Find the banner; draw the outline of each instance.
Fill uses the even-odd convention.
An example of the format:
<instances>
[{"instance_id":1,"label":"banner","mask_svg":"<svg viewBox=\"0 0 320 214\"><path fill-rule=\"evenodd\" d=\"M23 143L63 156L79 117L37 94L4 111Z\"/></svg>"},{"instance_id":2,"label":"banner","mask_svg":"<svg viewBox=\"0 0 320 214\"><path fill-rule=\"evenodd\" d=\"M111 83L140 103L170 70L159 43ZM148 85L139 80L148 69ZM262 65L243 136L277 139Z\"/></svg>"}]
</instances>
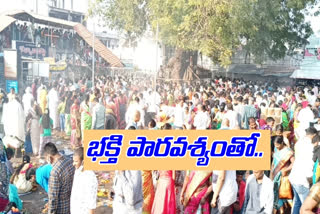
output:
<instances>
[{"instance_id":1,"label":"banner","mask_svg":"<svg viewBox=\"0 0 320 214\"><path fill-rule=\"evenodd\" d=\"M20 56L28 58L39 59L43 60L44 58L48 56L48 46L44 45L40 45L40 47L38 47L34 44L33 43L17 41L16 44L16 48L20 55Z\"/></svg>"},{"instance_id":2,"label":"banner","mask_svg":"<svg viewBox=\"0 0 320 214\"><path fill-rule=\"evenodd\" d=\"M4 50L4 70L5 78L9 78L16 79L17 77L17 54L16 50Z\"/></svg>"},{"instance_id":3,"label":"banner","mask_svg":"<svg viewBox=\"0 0 320 214\"><path fill-rule=\"evenodd\" d=\"M44 77L48 78L49 76L49 63L41 62L34 62L33 65L33 75L35 76Z\"/></svg>"},{"instance_id":4,"label":"banner","mask_svg":"<svg viewBox=\"0 0 320 214\"><path fill-rule=\"evenodd\" d=\"M6 80L6 92L9 93L10 93L11 89L12 88L16 89L15 90L15 93L18 93L18 81L16 80Z\"/></svg>"},{"instance_id":5,"label":"banner","mask_svg":"<svg viewBox=\"0 0 320 214\"><path fill-rule=\"evenodd\" d=\"M84 130L84 166L85 170L105 171L106 170L270 170L271 149L270 136L270 130L263 131L217 130L187 130L189 131L177 130L94 130Z\"/></svg>"}]
</instances>

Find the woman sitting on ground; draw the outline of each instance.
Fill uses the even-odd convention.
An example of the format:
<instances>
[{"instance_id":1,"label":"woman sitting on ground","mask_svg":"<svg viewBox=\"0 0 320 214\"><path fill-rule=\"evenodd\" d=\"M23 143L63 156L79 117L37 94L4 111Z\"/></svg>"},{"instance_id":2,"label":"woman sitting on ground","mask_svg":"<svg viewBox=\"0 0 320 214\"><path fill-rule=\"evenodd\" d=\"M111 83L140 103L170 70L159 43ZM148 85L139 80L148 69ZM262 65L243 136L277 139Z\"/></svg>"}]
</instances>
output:
<instances>
[{"instance_id":1,"label":"woman sitting on ground","mask_svg":"<svg viewBox=\"0 0 320 214\"><path fill-rule=\"evenodd\" d=\"M23 155L23 160L22 164L18 167L12 176L10 180L10 182L16 186L18 190L18 193L21 194L30 192L33 188L33 184L32 180L27 180L26 174L28 170L32 168L32 164L30 162L30 157L26 155L24 157Z\"/></svg>"}]
</instances>

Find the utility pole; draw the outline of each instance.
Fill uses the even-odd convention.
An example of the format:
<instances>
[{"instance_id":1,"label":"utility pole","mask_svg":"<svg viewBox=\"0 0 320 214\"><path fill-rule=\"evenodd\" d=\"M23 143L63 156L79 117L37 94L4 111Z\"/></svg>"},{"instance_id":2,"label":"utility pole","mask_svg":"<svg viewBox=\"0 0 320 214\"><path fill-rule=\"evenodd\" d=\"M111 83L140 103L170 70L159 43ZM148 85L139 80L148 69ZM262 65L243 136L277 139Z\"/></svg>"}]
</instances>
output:
<instances>
[{"instance_id":1,"label":"utility pole","mask_svg":"<svg viewBox=\"0 0 320 214\"><path fill-rule=\"evenodd\" d=\"M38 0L36 0L36 12L38 15Z\"/></svg>"}]
</instances>

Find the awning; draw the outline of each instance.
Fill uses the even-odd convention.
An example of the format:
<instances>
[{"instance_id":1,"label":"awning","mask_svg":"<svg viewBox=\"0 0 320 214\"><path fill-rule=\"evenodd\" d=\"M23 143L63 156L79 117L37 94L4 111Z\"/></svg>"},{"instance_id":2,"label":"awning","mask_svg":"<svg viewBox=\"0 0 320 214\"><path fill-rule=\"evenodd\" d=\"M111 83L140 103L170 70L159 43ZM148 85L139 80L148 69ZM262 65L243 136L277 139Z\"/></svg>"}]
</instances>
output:
<instances>
[{"instance_id":1,"label":"awning","mask_svg":"<svg viewBox=\"0 0 320 214\"><path fill-rule=\"evenodd\" d=\"M292 72L288 72L290 73L266 73L261 76L268 77L266 76L281 77L290 77L292 74Z\"/></svg>"},{"instance_id":2,"label":"awning","mask_svg":"<svg viewBox=\"0 0 320 214\"><path fill-rule=\"evenodd\" d=\"M64 20L50 17L46 16L43 16L28 12L21 10L16 10L14 11L4 12L3 15L12 17L19 20L30 22L33 18L35 22L39 24L48 25L55 27L62 27L67 29L71 29L79 23Z\"/></svg>"},{"instance_id":3,"label":"awning","mask_svg":"<svg viewBox=\"0 0 320 214\"><path fill-rule=\"evenodd\" d=\"M291 76L290 78L299 79L309 79L320 80L320 70L317 72L316 72L313 70L296 70Z\"/></svg>"},{"instance_id":4,"label":"awning","mask_svg":"<svg viewBox=\"0 0 320 214\"><path fill-rule=\"evenodd\" d=\"M9 16L1 15L0 16L0 32L1 32L6 28L12 23L16 21L17 20Z\"/></svg>"},{"instance_id":5,"label":"awning","mask_svg":"<svg viewBox=\"0 0 320 214\"><path fill-rule=\"evenodd\" d=\"M103 44L96 36L94 39L94 47L96 52L107 62L112 66L110 67L123 67L123 65L118 57L116 56L108 49ZM86 29L86 27L81 24L77 24L74 28L78 35L84 39L86 43L93 47L93 34Z\"/></svg>"},{"instance_id":6,"label":"awning","mask_svg":"<svg viewBox=\"0 0 320 214\"><path fill-rule=\"evenodd\" d=\"M67 66L67 63L63 60L60 61L56 63L54 58L50 57L46 57L45 59L44 57L44 61L48 63L49 63L50 67L50 71L62 71L66 70Z\"/></svg>"},{"instance_id":7,"label":"awning","mask_svg":"<svg viewBox=\"0 0 320 214\"><path fill-rule=\"evenodd\" d=\"M15 19L25 21L30 21L34 18L34 22L45 25L48 25L56 27L62 27L68 29L74 29L80 37L84 39L92 48L93 46L92 33L87 30L86 27L81 24L75 22L67 21L60 19L44 16L39 15L27 12L22 10L16 11L9 11L2 14L14 20L15 22ZM107 48L103 44L96 36L94 46L96 52L107 62L113 67L123 67L123 65L118 57L116 56ZM1 21L0 25L1 27L2 23Z\"/></svg>"},{"instance_id":8,"label":"awning","mask_svg":"<svg viewBox=\"0 0 320 214\"><path fill-rule=\"evenodd\" d=\"M260 68L257 68L257 66L253 64L241 64L237 65L233 65L231 69L230 68L229 73L239 74L248 75L262 75L264 72L264 70Z\"/></svg>"}]
</instances>

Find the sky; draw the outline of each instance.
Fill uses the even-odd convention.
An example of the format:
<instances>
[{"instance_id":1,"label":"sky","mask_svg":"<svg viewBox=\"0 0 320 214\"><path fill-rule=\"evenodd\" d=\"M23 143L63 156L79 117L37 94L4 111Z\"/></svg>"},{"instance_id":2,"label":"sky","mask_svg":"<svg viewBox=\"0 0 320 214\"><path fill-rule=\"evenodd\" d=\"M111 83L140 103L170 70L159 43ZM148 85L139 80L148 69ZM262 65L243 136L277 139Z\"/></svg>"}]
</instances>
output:
<instances>
[{"instance_id":1,"label":"sky","mask_svg":"<svg viewBox=\"0 0 320 214\"><path fill-rule=\"evenodd\" d=\"M320 15L316 17L311 15L310 16L306 16L306 21L311 23L312 28L315 34L319 35L320 37ZM312 10L309 11L312 13L316 12L316 10L320 10L320 1L316 7Z\"/></svg>"},{"instance_id":2,"label":"sky","mask_svg":"<svg viewBox=\"0 0 320 214\"><path fill-rule=\"evenodd\" d=\"M36 6L36 2L38 2L39 6L38 5L39 13L44 12L42 13L47 13L47 11L43 10L48 1L49 0L9 0L11 1L4 0L0 0L0 12L4 12L4 11L17 9L19 10L23 9L28 10L33 10L35 11ZM311 16L307 16L305 21L309 21L311 24L314 32L320 35L320 16L316 17ZM82 11L87 9L89 5L89 1L94 1L92 0L73 0L74 4L74 10L77 11L85 12L86 11ZM66 4L66 8L70 6L70 1L72 0L65 0ZM93 29L89 20L88 27L91 31ZM320 8L320 1L318 5L313 11L310 12L314 12L315 10ZM103 31L97 26L96 25L96 30L100 30ZM61 1L62 3L62 0L58 0L56 1ZM40 15L44 15L46 14L42 14Z\"/></svg>"}]
</instances>

